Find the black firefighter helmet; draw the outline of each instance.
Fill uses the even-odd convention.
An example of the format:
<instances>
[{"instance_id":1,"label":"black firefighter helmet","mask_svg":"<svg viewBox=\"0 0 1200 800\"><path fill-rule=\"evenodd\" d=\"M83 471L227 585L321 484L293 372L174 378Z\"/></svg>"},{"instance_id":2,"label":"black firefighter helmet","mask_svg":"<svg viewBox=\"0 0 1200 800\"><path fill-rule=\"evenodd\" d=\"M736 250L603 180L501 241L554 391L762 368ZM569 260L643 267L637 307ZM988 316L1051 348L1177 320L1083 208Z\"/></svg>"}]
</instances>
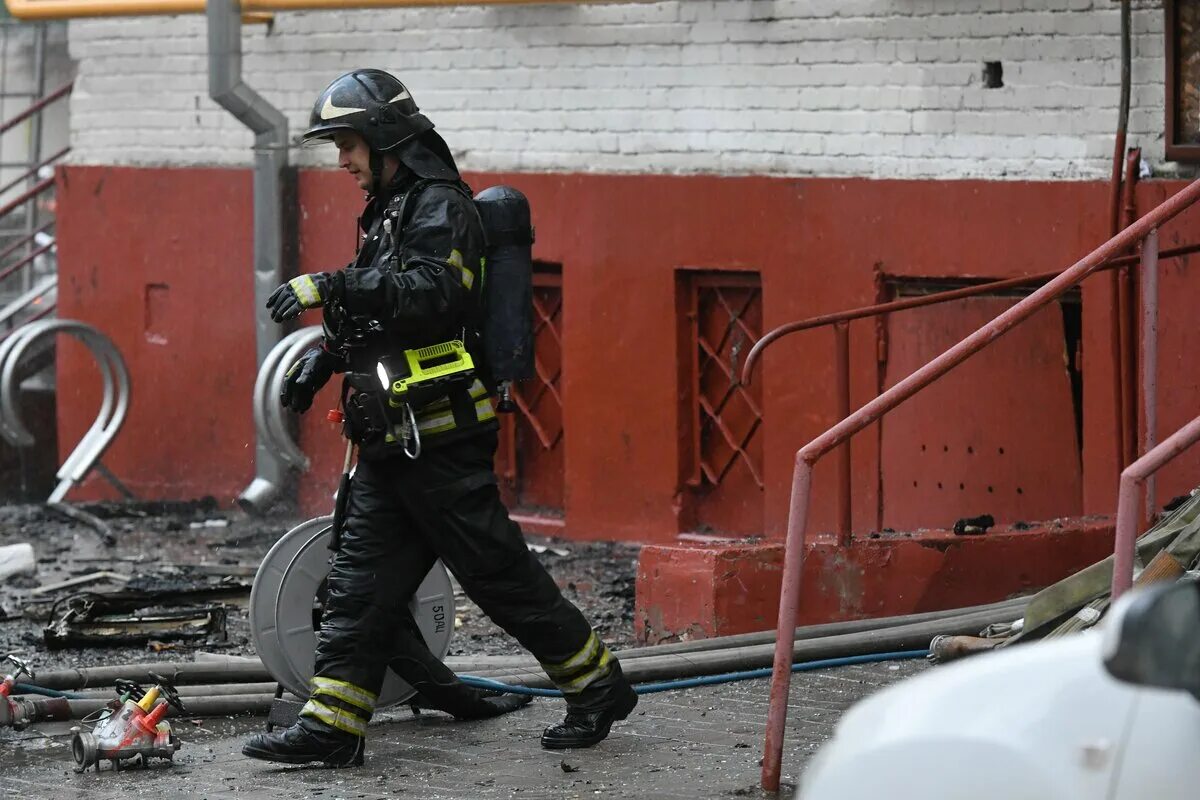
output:
<instances>
[{"instance_id":1,"label":"black firefighter helmet","mask_svg":"<svg viewBox=\"0 0 1200 800\"><path fill-rule=\"evenodd\" d=\"M329 84L318 97L310 116L310 126L301 137L305 143L329 140L338 130L350 130L360 134L371 149L380 152L389 152L435 126L428 118L421 114L409 91L402 82L387 72L375 69L358 69L342 75Z\"/></svg>"},{"instance_id":2,"label":"black firefighter helmet","mask_svg":"<svg viewBox=\"0 0 1200 800\"><path fill-rule=\"evenodd\" d=\"M421 114L409 91L399 79L384 71L376 69L358 69L338 77L321 92L311 112L309 127L302 136L303 143L315 143L330 140L338 130L347 130L361 134L371 151L371 166L377 190L382 168L382 153L394 152L413 172L422 177L449 180L460 177L452 155L428 118Z\"/></svg>"}]
</instances>

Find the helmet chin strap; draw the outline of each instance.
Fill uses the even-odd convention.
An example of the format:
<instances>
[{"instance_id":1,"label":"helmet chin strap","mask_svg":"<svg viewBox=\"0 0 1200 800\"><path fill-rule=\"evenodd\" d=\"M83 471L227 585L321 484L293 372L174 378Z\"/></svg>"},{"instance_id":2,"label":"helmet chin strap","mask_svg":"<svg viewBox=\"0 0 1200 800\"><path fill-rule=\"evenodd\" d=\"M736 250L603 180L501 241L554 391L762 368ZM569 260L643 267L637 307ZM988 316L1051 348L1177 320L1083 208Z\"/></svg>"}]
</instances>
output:
<instances>
[{"instance_id":1,"label":"helmet chin strap","mask_svg":"<svg viewBox=\"0 0 1200 800\"><path fill-rule=\"evenodd\" d=\"M377 196L383 191L382 179L384 160L382 154L378 151L372 148L369 155L369 164L372 176L370 192L371 196Z\"/></svg>"}]
</instances>

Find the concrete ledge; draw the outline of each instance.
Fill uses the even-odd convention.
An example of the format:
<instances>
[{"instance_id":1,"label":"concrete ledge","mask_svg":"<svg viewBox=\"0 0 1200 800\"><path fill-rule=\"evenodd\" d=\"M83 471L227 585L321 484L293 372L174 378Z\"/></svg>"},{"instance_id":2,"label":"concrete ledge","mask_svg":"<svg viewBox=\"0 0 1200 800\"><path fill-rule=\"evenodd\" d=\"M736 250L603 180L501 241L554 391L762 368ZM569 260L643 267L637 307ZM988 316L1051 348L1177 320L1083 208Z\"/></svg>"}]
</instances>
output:
<instances>
[{"instance_id":1,"label":"concrete ledge","mask_svg":"<svg viewBox=\"0 0 1200 800\"><path fill-rule=\"evenodd\" d=\"M923 612L992 602L1041 589L1112 553L1113 530L1111 517L1054 520L1017 531L1008 526L982 535L960 536L949 531L927 530L909 534L877 534L853 540L847 549L821 537L807 543L802 581L802 599L797 625ZM640 554L636 586L635 631L638 640L647 643L728 635L776 627L784 548L779 542L754 543L726 541L644 546Z\"/></svg>"}]
</instances>

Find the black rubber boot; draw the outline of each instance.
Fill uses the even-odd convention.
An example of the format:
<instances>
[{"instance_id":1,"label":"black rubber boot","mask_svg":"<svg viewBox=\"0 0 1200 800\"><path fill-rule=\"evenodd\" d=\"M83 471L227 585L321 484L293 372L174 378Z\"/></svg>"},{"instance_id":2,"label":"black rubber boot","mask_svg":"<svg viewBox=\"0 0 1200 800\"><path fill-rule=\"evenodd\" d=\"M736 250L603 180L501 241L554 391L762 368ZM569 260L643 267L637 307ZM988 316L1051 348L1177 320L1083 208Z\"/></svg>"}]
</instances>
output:
<instances>
[{"instance_id":1,"label":"black rubber boot","mask_svg":"<svg viewBox=\"0 0 1200 800\"><path fill-rule=\"evenodd\" d=\"M417 682L412 685L419 693L412 703L419 707L430 708L445 712L460 720L480 720L499 716L521 709L532 701L532 696L494 692L483 690L457 681L449 685L426 682Z\"/></svg>"},{"instance_id":2,"label":"black rubber boot","mask_svg":"<svg viewBox=\"0 0 1200 800\"><path fill-rule=\"evenodd\" d=\"M562 723L546 728L541 736L541 745L547 749L565 749L590 747L606 738L614 721L625 720L637 704L638 698L632 688L627 684L619 690L618 696L613 704L599 711L594 712L568 711L565 719Z\"/></svg>"},{"instance_id":3,"label":"black rubber boot","mask_svg":"<svg viewBox=\"0 0 1200 800\"><path fill-rule=\"evenodd\" d=\"M319 762L335 767L362 766L364 762L364 739L355 735L306 726L303 720L283 730L253 735L244 745L242 751L243 755L262 760L288 764Z\"/></svg>"}]
</instances>

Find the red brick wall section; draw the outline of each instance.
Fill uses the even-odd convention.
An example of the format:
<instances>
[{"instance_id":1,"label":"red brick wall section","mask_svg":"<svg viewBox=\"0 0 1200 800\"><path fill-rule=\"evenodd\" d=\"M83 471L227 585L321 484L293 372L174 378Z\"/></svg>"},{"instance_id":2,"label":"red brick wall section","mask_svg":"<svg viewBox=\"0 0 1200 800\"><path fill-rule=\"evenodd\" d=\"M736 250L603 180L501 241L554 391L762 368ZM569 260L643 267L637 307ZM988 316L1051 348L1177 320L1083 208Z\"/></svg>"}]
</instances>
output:
<instances>
[{"instance_id":1,"label":"red brick wall section","mask_svg":"<svg viewBox=\"0 0 1200 800\"><path fill-rule=\"evenodd\" d=\"M680 530L681 489L675 301L677 269L754 271L762 277L764 326L876 301L876 272L905 276L1005 277L1068 266L1105 238L1107 186L1100 182L899 181L529 174L469 176L477 188L506 181L528 194L538 234L534 257L563 265L564 337L565 510L568 536L670 543ZM131 366L134 389L130 419L104 462L144 497L236 496L253 474L250 393L254 378L250 173L242 170L71 166L59 171L61 315L94 323L114 339ZM785 530L793 453L833 422L832 334L818 330L794 336L769 351L760 374L764 414L764 535L778 538ZM1115 501L1106 278L1092 278L1084 287L1084 421L1082 512L1110 513ZM1199 409L1193 312L1200 297L1187 260L1163 267L1160 415L1164 434ZM353 222L361 197L344 176L329 170L301 174L300 270L339 268L353 253ZM61 448L65 454L91 422L97 396L93 368L76 348L64 347L59 360ZM331 392L302 424L302 444L314 457L314 469L299 482L303 504L312 511L327 511L340 456L338 440L322 420ZM875 529L879 504L879 435L870 429L854 441L854 521L857 530ZM873 398L879 379L874 323L851 325L853 406ZM832 461L817 467L811 530L831 530L836 513ZM1161 480L1164 499L1196 483L1200 454L1182 457ZM1164 230L1163 247L1200 238L1195 210ZM1141 208L1179 188L1177 183L1149 182L1140 186ZM100 497L108 490L92 482L74 497Z\"/></svg>"}]
</instances>

